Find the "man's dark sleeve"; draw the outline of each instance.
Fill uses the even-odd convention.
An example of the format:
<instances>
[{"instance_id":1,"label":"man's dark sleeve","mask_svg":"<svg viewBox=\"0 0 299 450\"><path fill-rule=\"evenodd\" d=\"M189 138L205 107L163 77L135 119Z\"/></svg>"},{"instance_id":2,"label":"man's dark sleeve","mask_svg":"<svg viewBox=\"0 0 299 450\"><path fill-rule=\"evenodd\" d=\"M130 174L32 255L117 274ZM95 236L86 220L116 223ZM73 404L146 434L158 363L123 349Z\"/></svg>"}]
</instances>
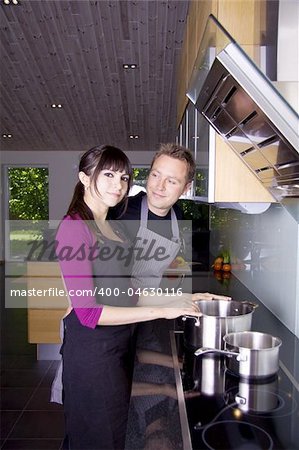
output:
<instances>
[{"instance_id":1,"label":"man's dark sleeve","mask_svg":"<svg viewBox=\"0 0 299 450\"><path fill-rule=\"evenodd\" d=\"M175 213L177 218L177 220L184 220L184 214L182 210L178 204L175 204L173 207Z\"/></svg>"}]
</instances>

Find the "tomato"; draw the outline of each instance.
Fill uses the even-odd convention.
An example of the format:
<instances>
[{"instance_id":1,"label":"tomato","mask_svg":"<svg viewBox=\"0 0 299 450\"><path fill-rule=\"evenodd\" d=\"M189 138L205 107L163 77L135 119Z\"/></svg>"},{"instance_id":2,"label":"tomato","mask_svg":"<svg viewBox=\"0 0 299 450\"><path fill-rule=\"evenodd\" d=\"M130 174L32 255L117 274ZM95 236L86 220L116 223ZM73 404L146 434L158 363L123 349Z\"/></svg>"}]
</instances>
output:
<instances>
[{"instance_id":1,"label":"tomato","mask_svg":"<svg viewBox=\"0 0 299 450\"><path fill-rule=\"evenodd\" d=\"M225 272L230 272L231 270L231 265L227 263L225 263L224 265L223 263L222 270Z\"/></svg>"},{"instance_id":2,"label":"tomato","mask_svg":"<svg viewBox=\"0 0 299 450\"><path fill-rule=\"evenodd\" d=\"M215 263L213 266L214 270L216 271L220 271L222 268L222 264L220 263Z\"/></svg>"}]
</instances>

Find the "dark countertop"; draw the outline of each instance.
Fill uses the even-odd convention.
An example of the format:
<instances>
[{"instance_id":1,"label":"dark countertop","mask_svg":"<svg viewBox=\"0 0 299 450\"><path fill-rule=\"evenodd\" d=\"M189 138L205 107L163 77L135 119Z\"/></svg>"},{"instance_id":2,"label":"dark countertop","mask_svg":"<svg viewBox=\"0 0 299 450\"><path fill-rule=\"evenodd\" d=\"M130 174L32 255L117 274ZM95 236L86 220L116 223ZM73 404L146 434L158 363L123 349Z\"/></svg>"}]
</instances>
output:
<instances>
[{"instance_id":1,"label":"dark countertop","mask_svg":"<svg viewBox=\"0 0 299 450\"><path fill-rule=\"evenodd\" d=\"M137 449L155 450L159 448L166 450L178 450L183 449L183 443L178 403L176 389L175 371L172 365L172 354L170 340L170 330L182 330L183 322L179 319L175 321L169 320L161 320L145 323L140 326L139 346L146 349L148 354L146 363L138 361L135 366L134 382L139 384L139 395L132 398L129 415L126 450ZM217 294L230 296L235 300L247 300L258 304L259 306L253 314L252 330L264 332L277 336L283 341L280 350L280 364L285 373L299 386L299 340L243 285L232 275L224 284L216 279L212 271L194 271L192 275L192 292L211 292ZM159 362L154 355L164 355Z\"/></svg>"}]
</instances>

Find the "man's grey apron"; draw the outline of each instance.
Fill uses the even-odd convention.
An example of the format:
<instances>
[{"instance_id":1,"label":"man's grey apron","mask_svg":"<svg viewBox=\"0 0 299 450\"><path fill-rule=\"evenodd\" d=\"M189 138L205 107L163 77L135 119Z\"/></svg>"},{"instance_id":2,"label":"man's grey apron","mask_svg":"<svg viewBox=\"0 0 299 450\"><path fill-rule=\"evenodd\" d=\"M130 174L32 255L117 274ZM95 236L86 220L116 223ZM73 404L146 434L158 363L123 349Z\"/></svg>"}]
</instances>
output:
<instances>
[{"instance_id":1,"label":"man's grey apron","mask_svg":"<svg viewBox=\"0 0 299 450\"><path fill-rule=\"evenodd\" d=\"M132 270L132 283L135 288L158 288L160 284L164 272L175 258L180 249L181 245L178 222L173 207L171 210L171 227L173 236L171 240L148 229L148 206L146 196L144 196L141 203L141 207L140 226L136 238L137 245L141 245L143 249L142 256L146 255L150 249L150 255L145 259L140 258L139 251L137 251ZM165 249L166 259L161 260L157 254L160 248Z\"/></svg>"}]
</instances>

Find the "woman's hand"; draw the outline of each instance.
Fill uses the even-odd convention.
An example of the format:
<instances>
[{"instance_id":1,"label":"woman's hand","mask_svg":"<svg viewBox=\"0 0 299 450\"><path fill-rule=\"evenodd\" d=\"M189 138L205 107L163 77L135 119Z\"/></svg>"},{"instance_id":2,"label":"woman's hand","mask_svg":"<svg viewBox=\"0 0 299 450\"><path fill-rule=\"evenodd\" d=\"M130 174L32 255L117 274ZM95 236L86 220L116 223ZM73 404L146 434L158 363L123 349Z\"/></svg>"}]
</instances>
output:
<instances>
[{"instance_id":1,"label":"woman's hand","mask_svg":"<svg viewBox=\"0 0 299 450\"><path fill-rule=\"evenodd\" d=\"M170 303L169 302L169 307L165 307L161 308L165 314L163 318L169 319L173 319L182 316L187 315L191 315L196 317L200 317L202 315L198 306L193 300L191 294L184 294L177 298Z\"/></svg>"},{"instance_id":2,"label":"woman's hand","mask_svg":"<svg viewBox=\"0 0 299 450\"><path fill-rule=\"evenodd\" d=\"M196 293L192 294L192 299L193 301L206 300L223 300L230 301L232 298L228 296L218 295L210 293L206 292L208 293Z\"/></svg>"}]
</instances>

